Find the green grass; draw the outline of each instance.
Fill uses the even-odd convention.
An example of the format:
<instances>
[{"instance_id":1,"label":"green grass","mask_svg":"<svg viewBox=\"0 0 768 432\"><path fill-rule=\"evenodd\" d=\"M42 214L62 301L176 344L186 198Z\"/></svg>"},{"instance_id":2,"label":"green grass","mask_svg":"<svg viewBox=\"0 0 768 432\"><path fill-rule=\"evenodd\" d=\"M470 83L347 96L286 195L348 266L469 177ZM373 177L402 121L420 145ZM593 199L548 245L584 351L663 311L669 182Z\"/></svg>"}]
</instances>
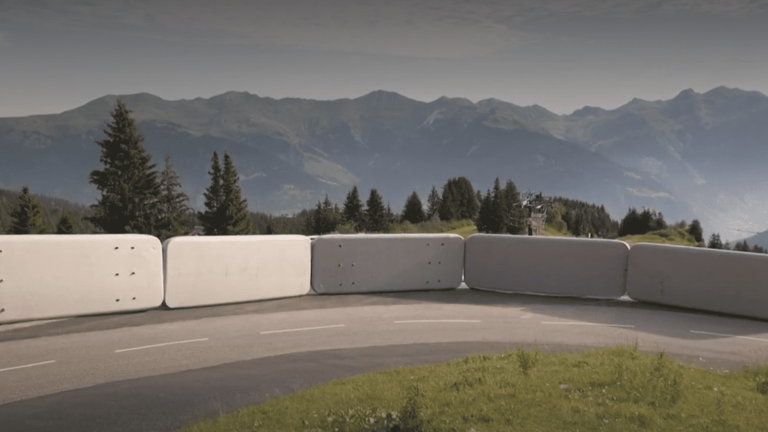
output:
<instances>
[{"instance_id":1,"label":"green grass","mask_svg":"<svg viewBox=\"0 0 768 432\"><path fill-rule=\"evenodd\" d=\"M654 231L641 235L634 235L617 238L620 240L632 244L643 242L650 243L657 243L690 246L697 246L695 239L688 233L684 229L671 227L664 230Z\"/></svg>"},{"instance_id":2,"label":"green grass","mask_svg":"<svg viewBox=\"0 0 768 432\"><path fill-rule=\"evenodd\" d=\"M449 231L446 232L449 233L454 233L459 235L465 238L472 234L478 233L478 229L475 225L471 225L471 226L464 227L457 229Z\"/></svg>"},{"instance_id":3,"label":"green grass","mask_svg":"<svg viewBox=\"0 0 768 432\"><path fill-rule=\"evenodd\" d=\"M442 221L428 221L416 224L412 224L409 222L398 223L391 226L389 232L392 233L441 233L456 232L463 229L476 229L473 221L469 219L462 220Z\"/></svg>"},{"instance_id":4,"label":"green grass","mask_svg":"<svg viewBox=\"0 0 768 432\"><path fill-rule=\"evenodd\" d=\"M475 355L445 364L393 369L330 382L294 394L276 398L259 405L245 408L222 417L189 425L184 432L235 431L461 431L657 431L765 431L768 424L768 366L754 366L733 372L709 370L672 360L662 353L642 353L632 344L575 353L544 354L538 351L510 350L503 353Z\"/></svg>"},{"instance_id":5,"label":"green grass","mask_svg":"<svg viewBox=\"0 0 768 432\"><path fill-rule=\"evenodd\" d=\"M555 226L547 224L546 223L542 231L547 234L551 236L566 237L571 237L573 236L569 231L568 233L567 229L559 230Z\"/></svg>"}]
</instances>

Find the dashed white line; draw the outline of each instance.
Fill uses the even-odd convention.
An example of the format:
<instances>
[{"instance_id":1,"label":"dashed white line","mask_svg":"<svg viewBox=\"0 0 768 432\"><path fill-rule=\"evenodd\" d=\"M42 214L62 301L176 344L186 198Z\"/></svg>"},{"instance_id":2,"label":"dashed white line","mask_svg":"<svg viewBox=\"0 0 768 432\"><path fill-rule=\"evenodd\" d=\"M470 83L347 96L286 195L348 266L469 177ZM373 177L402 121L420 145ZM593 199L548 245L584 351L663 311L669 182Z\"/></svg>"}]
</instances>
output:
<instances>
[{"instance_id":1,"label":"dashed white line","mask_svg":"<svg viewBox=\"0 0 768 432\"><path fill-rule=\"evenodd\" d=\"M13 367L8 368L0 369L0 372L8 371L13 370L31 367L36 366L53 363L56 361L54 360L50 360L52 361L48 361L37 363L32 364Z\"/></svg>"},{"instance_id":2,"label":"dashed white line","mask_svg":"<svg viewBox=\"0 0 768 432\"><path fill-rule=\"evenodd\" d=\"M768 339L763 339L751 337L734 335L708 332L690 330L691 333L703 334L720 336L731 337L740 338L750 340L760 341L764 342L768 342Z\"/></svg>"},{"instance_id":3,"label":"dashed white line","mask_svg":"<svg viewBox=\"0 0 768 432\"><path fill-rule=\"evenodd\" d=\"M566 325L575 325L598 326L606 326L615 327L634 328L634 325L607 324L599 323L575 322L540 322L543 324Z\"/></svg>"},{"instance_id":4,"label":"dashed white line","mask_svg":"<svg viewBox=\"0 0 768 432\"><path fill-rule=\"evenodd\" d=\"M199 339L180 341L145 346L131 348L118 350L113 352L117 353L129 351L145 349L170 345L181 344L195 342L207 341L209 338L202 338L204 339Z\"/></svg>"},{"instance_id":5,"label":"dashed white line","mask_svg":"<svg viewBox=\"0 0 768 432\"><path fill-rule=\"evenodd\" d=\"M407 320L405 321L394 321L394 323L478 323L482 321L477 320Z\"/></svg>"},{"instance_id":6,"label":"dashed white line","mask_svg":"<svg viewBox=\"0 0 768 432\"><path fill-rule=\"evenodd\" d=\"M290 329L280 330L276 330L270 331L260 332L260 334L268 334L277 333L290 332L310 330L323 329L340 327L344 327L344 325L331 325L329 326L312 327L304 328Z\"/></svg>"}]
</instances>

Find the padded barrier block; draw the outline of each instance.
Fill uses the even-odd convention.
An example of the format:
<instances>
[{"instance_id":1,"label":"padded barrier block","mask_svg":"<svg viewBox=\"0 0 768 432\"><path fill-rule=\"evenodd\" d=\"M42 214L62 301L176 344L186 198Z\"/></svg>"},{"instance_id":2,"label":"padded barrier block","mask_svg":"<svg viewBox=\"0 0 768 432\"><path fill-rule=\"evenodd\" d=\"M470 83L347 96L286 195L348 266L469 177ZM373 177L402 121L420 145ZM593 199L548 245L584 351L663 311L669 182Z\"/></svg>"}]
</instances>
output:
<instances>
[{"instance_id":1,"label":"padded barrier block","mask_svg":"<svg viewBox=\"0 0 768 432\"><path fill-rule=\"evenodd\" d=\"M567 296L617 298L625 295L625 278L629 247L626 243L614 240L481 234L473 234L466 239L465 282L470 288Z\"/></svg>"},{"instance_id":2,"label":"padded barrier block","mask_svg":"<svg viewBox=\"0 0 768 432\"><path fill-rule=\"evenodd\" d=\"M297 235L249 235L245 236L223 236L175 237L164 241L166 306L178 308L252 301L305 295L310 292L311 246L309 237Z\"/></svg>"},{"instance_id":3,"label":"padded barrier block","mask_svg":"<svg viewBox=\"0 0 768 432\"><path fill-rule=\"evenodd\" d=\"M312 286L316 293L329 294L406 291L412 290L453 289L461 285L464 251L464 241L461 236L454 234L366 234L362 235L327 235L316 238L312 245Z\"/></svg>"},{"instance_id":4,"label":"padded barrier block","mask_svg":"<svg viewBox=\"0 0 768 432\"><path fill-rule=\"evenodd\" d=\"M768 319L768 255L751 253L669 245L639 244L632 247L629 256L627 287L628 296L634 300L745 316L763 319Z\"/></svg>"},{"instance_id":5,"label":"padded barrier block","mask_svg":"<svg viewBox=\"0 0 768 432\"><path fill-rule=\"evenodd\" d=\"M0 323L143 310L159 307L163 300L163 266L161 245L158 239L149 235L121 234L117 235L7 235L0 238Z\"/></svg>"}]
</instances>

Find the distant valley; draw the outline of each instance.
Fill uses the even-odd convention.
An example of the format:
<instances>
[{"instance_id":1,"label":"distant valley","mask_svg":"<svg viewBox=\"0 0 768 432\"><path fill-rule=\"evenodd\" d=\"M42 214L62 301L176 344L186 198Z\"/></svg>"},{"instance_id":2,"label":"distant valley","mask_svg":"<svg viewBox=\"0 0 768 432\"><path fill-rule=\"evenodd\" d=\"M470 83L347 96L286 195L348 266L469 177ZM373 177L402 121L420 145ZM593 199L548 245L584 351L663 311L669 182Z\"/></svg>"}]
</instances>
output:
<instances>
[{"instance_id":1,"label":"distant valley","mask_svg":"<svg viewBox=\"0 0 768 432\"><path fill-rule=\"evenodd\" d=\"M706 233L719 232L724 239L739 239L768 228L768 120L768 97L760 93L720 87L702 94L687 90L668 101L634 100L612 111L587 106L568 115L558 115L536 105L523 107L493 99L476 102L458 98L441 98L431 102L419 102L391 92L377 91L358 98L329 101L262 98L245 92L231 92L205 99L168 101L146 93L119 96L132 111L154 162L161 166L164 154L170 154L193 205L201 210L213 151L228 151L235 160L251 210L272 213L291 213L312 206L326 195L340 204L351 185L358 185L365 195L370 188L377 188L396 211L401 210L407 195L415 189L424 200L433 185L439 188L450 177L466 175L477 189L487 190L495 177L512 179L521 188L603 204L616 220L622 217L630 206L656 208L670 221L699 218ZM99 194L88 182L89 171L101 168L96 138L100 140L118 96L110 94L64 113L0 119L0 188L18 189L27 184L35 192L91 205Z\"/></svg>"}]
</instances>

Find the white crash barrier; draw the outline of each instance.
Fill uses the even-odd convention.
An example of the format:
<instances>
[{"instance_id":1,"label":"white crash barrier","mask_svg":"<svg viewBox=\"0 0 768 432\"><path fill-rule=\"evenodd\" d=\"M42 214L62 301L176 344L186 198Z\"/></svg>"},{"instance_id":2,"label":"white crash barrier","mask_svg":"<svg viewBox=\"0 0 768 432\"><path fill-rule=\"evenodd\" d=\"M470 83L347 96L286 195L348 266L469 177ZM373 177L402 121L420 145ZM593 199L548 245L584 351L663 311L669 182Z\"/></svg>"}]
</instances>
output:
<instances>
[{"instance_id":1,"label":"white crash barrier","mask_svg":"<svg viewBox=\"0 0 768 432\"><path fill-rule=\"evenodd\" d=\"M10 235L0 236L0 323L143 310L159 307L163 300L163 268L161 244L157 238L146 235L123 234L119 235Z\"/></svg>"},{"instance_id":2,"label":"white crash barrier","mask_svg":"<svg viewBox=\"0 0 768 432\"><path fill-rule=\"evenodd\" d=\"M304 295L310 293L311 245L309 237L297 235L249 235L245 236L218 236L176 237L166 240L163 244L165 264L165 304L172 308L178 308L252 301Z\"/></svg>"},{"instance_id":3,"label":"white crash barrier","mask_svg":"<svg viewBox=\"0 0 768 432\"><path fill-rule=\"evenodd\" d=\"M567 296L617 298L625 295L625 278L629 247L626 243L614 240L475 234L466 238L465 282L470 288Z\"/></svg>"},{"instance_id":4,"label":"white crash barrier","mask_svg":"<svg viewBox=\"0 0 768 432\"><path fill-rule=\"evenodd\" d=\"M627 284L627 294L633 300L768 319L768 255L680 246L649 244L639 244L632 247L629 256Z\"/></svg>"},{"instance_id":5,"label":"white crash barrier","mask_svg":"<svg viewBox=\"0 0 768 432\"><path fill-rule=\"evenodd\" d=\"M315 292L323 294L382 292L457 288L461 284L464 252L464 241L461 236L454 234L367 234L363 235L325 235L314 240L312 246L312 286Z\"/></svg>"}]
</instances>

